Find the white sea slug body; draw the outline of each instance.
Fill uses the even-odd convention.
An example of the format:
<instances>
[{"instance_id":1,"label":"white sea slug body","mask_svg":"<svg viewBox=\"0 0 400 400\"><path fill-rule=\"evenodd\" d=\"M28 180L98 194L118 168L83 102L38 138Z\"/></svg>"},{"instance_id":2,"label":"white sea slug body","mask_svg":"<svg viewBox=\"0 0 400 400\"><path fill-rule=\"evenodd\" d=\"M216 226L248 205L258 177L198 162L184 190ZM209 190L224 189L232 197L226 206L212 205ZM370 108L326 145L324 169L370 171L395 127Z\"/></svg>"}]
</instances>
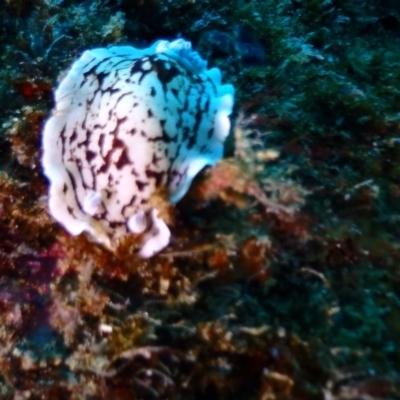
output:
<instances>
[{"instance_id":1,"label":"white sea slug body","mask_svg":"<svg viewBox=\"0 0 400 400\"><path fill-rule=\"evenodd\" d=\"M86 231L97 241L113 249L120 238L130 232L137 234L145 232L139 254L148 258L169 244L170 229L149 204L150 196L161 187L167 187L171 202L175 203L186 193L194 176L205 166L214 164L223 156L223 143L230 130L229 115L232 111L234 90L231 85L222 84L219 69L206 69L206 63L191 47L191 43L180 39L175 41L158 41L153 46L141 50L127 46L88 50L74 63L55 93L55 109L44 127L42 165L50 182L49 201L50 214L74 236Z\"/></svg>"}]
</instances>

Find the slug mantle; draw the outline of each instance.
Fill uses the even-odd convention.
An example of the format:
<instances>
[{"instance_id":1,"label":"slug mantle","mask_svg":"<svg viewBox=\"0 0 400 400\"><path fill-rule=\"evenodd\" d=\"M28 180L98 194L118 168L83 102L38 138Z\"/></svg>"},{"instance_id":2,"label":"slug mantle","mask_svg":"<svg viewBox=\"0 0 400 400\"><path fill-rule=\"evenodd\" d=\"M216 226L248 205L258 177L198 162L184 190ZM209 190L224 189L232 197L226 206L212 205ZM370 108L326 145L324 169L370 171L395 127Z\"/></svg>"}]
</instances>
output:
<instances>
[{"instance_id":1,"label":"slug mantle","mask_svg":"<svg viewBox=\"0 0 400 400\"><path fill-rule=\"evenodd\" d=\"M73 236L87 231L93 239L114 250L120 238L128 233L143 234L139 255L145 258L150 257L168 245L171 231L148 201L159 188L167 188L171 203L176 203L187 191L194 177L205 166L214 164L223 156L223 143L230 130L229 116L233 106L234 89L232 85L221 83L220 69L206 69L206 62L191 47L191 42L179 39L171 42L159 41L145 49L123 46L88 50L75 62L55 92L55 110L45 125L42 140L43 153L42 162L44 172L50 182L49 197L50 214Z\"/></svg>"}]
</instances>

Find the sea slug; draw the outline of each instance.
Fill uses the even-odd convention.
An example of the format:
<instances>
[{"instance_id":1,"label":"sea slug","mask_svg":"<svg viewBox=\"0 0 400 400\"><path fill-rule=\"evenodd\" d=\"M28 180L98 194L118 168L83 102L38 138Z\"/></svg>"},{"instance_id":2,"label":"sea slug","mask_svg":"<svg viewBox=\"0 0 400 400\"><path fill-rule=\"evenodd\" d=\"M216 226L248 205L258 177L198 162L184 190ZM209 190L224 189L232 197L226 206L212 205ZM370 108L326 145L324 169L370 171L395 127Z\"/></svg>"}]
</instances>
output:
<instances>
[{"instance_id":1,"label":"sea slug","mask_svg":"<svg viewBox=\"0 0 400 400\"><path fill-rule=\"evenodd\" d=\"M194 177L205 166L214 164L223 156L223 145L230 129L229 116L232 112L234 89L232 85L221 83L221 74L218 68L206 69L206 62L192 48L190 42L180 39L173 41L158 41L148 48L138 49L128 46L119 46L87 50L73 65L55 92L55 109L45 125L42 138L42 164L44 173L50 181L49 198L50 213L73 236L86 231L96 241L114 250L120 238L128 233L142 234L139 256L149 258L169 244L170 229L149 202L150 196L159 189L165 187L172 203L178 202L187 191Z\"/></svg>"}]
</instances>

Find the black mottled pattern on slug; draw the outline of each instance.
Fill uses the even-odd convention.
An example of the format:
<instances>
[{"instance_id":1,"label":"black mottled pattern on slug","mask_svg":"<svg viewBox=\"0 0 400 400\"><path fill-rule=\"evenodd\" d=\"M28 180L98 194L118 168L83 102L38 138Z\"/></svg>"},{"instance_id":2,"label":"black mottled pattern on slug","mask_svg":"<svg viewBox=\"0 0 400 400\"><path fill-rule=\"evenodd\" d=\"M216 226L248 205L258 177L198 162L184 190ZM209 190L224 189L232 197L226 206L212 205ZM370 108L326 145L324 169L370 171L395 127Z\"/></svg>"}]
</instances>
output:
<instances>
[{"instance_id":1,"label":"black mottled pattern on slug","mask_svg":"<svg viewBox=\"0 0 400 400\"><path fill-rule=\"evenodd\" d=\"M70 94L69 117L64 119L64 125L59 127L58 151L66 170L62 192L66 200L66 209L73 217L79 219L79 214L85 214L84 207L86 196L92 191L101 194L102 207L91 217L101 222L104 229L110 237L119 236L127 231L126 223L128 218L140 209L146 209L150 196L163 185L175 191L187 184L190 165L197 156L210 154L211 160L215 151L210 143L214 133L214 121L217 108L212 101L217 95L217 87L206 74L194 75L174 59L164 54L157 54L139 58L114 55L99 58L87 52L85 62L79 61L80 74Z\"/></svg>"}]
</instances>

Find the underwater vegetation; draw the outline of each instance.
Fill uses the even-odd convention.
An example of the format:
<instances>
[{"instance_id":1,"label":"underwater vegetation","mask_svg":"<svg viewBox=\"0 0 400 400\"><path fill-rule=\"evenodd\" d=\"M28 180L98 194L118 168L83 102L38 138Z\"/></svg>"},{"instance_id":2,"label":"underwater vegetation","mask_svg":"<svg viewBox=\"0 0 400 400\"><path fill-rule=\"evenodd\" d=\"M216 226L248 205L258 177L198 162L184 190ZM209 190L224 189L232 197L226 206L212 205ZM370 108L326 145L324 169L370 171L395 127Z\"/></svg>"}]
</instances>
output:
<instances>
[{"instance_id":1,"label":"underwater vegetation","mask_svg":"<svg viewBox=\"0 0 400 400\"><path fill-rule=\"evenodd\" d=\"M265 0L261 1L161 0L142 1L6 0L0 8L0 333L0 399L180 399L341 400L400 399L400 210L400 14L396 1L350 0ZM85 235L71 236L48 213L48 186L41 165L43 128L54 106L53 93L69 68L87 49L125 44L144 49L159 39L174 40L181 36L190 41L210 68L219 67L225 80L235 86L235 106L231 118L232 132L225 142L225 158L198 174L186 195L173 207L162 189L149 199L150 205L162 211L172 232L169 245L154 257L144 259L137 256L137 238L127 234L113 252L89 240Z\"/></svg>"}]
</instances>

